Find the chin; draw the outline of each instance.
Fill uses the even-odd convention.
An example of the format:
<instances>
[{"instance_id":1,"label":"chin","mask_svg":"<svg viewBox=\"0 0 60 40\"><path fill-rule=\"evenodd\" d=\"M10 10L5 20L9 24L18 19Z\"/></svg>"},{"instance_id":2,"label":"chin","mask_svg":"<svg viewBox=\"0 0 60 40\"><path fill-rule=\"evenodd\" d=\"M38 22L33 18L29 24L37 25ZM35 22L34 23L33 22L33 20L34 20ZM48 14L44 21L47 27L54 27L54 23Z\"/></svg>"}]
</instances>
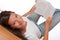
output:
<instances>
[{"instance_id":1,"label":"chin","mask_svg":"<svg viewBox=\"0 0 60 40\"><path fill-rule=\"evenodd\" d=\"M26 26L26 22L25 21L22 25L22 27L25 27Z\"/></svg>"}]
</instances>

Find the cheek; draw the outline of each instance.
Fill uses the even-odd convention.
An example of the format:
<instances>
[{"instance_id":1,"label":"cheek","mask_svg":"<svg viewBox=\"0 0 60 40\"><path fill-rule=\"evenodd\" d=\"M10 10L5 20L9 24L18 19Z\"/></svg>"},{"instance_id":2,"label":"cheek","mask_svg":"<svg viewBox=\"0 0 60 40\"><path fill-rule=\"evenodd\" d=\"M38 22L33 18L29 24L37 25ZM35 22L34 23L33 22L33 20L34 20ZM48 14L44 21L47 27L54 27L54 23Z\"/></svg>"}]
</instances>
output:
<instances>
[{"instance_id":1,"label":"cheek","mask_svg":"<svg viewBox=\"0 0 60 40\"><path fill-rule=\"evenodd\" d=\"M17 23L13 26L16 28L21 28L21 25L18 23Z\"/></svg>"}]
</instances>

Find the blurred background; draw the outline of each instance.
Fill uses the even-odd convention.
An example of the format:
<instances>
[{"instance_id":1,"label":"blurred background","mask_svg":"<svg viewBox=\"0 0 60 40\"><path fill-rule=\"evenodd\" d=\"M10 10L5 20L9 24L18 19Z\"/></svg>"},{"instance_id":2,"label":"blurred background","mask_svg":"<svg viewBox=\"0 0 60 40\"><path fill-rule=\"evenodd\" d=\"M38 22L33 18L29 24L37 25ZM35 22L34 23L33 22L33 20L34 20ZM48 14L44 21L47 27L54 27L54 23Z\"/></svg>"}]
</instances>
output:
<instances>
[{"instance_id":1,"label":"blurred background","mask_svg":"<svg viewBox=\"0 0 60 40\"><path fill-rule=\"evenodd\" d=\"M4 10L13 11L18 14L21 15L22 15L29 11L35 3L35 0L0 0L0 10ZM49 40L60 40L60 23L58 23L49 33ZM45 0L51 3L54 7L60 9L60 0ZM46 20L42 17L41 16L37 24L39 24L45 21Z\"/></svg>"}]
</instances>

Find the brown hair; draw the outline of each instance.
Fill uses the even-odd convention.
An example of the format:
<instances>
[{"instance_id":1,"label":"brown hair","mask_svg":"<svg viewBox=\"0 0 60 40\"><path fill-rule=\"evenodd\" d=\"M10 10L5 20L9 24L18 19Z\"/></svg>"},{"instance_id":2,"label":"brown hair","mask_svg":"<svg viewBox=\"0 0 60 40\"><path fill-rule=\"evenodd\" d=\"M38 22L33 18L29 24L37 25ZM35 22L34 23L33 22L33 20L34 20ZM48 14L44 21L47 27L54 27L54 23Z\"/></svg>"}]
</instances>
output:
<instances>
[{"instance_id":1,"label":"brown hair","mask_svg":"<svg viewBox=\"0 0 60 40\"><path fill-rule=\"evenodd\" d=\"M22 39L23 40L27 40L27 38L26 38L20 33L19 29L15 29L11 28L11 27L8 23L9 18L11 13L15 13L11 11L2 11L0 14L0 24L11 32Z\"/></svg>"}]
</instances>

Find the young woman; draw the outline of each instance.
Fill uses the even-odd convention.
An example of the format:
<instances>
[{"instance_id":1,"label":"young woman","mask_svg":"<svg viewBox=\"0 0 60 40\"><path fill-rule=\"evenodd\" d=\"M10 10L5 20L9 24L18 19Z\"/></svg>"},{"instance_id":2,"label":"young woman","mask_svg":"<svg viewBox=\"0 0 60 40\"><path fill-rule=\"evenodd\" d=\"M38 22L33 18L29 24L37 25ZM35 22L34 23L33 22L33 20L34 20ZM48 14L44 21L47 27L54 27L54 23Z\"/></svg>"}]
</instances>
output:
<instances>
[{"instance_id":1,"label":"young woman","mask_svg":"<svg viewBox=\"0 0 60 40\"><path fill-rule=\"evenodd\" d=\"M32 19L33 21L35 21L36 24L37 20L33 20L37 18L35 16L32 15L38 14L38 16L37 16L38 18L37 19L41 16L44 17L47 20L47 19L51 19L49 17L51 17L52 18L52 22L50 26L50 30L53 28L60 22L60 9L57 9L53 7L49 2L47 2L46 0L36 0L35 2L37 3L32 7L32 9L27 13L22 16L26 16L29 15L29 17L27 18ZM41 24L39 24L39 28L41 29L41 32L43 36L45 31L45 22L41 23ZM35 18L33 19L33 18ZM43 31L42 31L43 30Z\"/></svg>"},{"instance_id":2,"label":"young woman","mask_svg":"<svg viewBox=\"0 0 60 40\"><path fill-rule=\"evenodd\" d=\"M28 39L28 40L40 40L40 39L42 35L41 35L41 31L40 31L41 29L39 29L38 25L32 20L27 18L27 17L22 17L23 16L17 15L16 13L10 11L3 11L0 13L0 24L2 25L10 31L19 37L22 38L22 40L27 40ZM44 40L48 40L48 31L52 20L51 19L53 19L49 17L50 19L47 19L47 21L46 21L46 25L45 25L46 27L45 28L46 29L44 34L45 36L44 36ZM36 16L35 19L39 17L37 17L38 16L37 14L33 16ZM26 38L28 38L26 39ZM29 17L29 16L28 17ZM33 19L34 19L34 18Z\"/></svg>"},{"instance_id":3,"label":"young woman","mask_svg":"<svg viewBox=\"0 0 60 40\"><path fill-rule=\"evenodd\" d=\"M2 16L0 17L0 23L1 23L1 25L4 25L7 29L11 30L13 33L19 36L18 34L20 34L20 33L23 34L23 36L25 36L28 40L39 40L41 36L44 36L44 40L48 40L48 30L51 30L57 24L60 22L60 10L58 9L53 8L52 5L49 4L49 3L46 3L46 1L43 1L44 0L38 1L39 2L37 5L34 5L30 11L22 16L26 16L29 15L27 18L26 17L19 16L18 17L15 15L15 13L13 13L10 11L9 13L8 11L1 12L1 14ZM46 20L46 25L44 21L43 23L38 25L36 23L38 19L42 15L43 17L47 18L47 20ZM40 2L42 3L40 5L43 5L43 6L42 6L43 8L39 8L38 4L39 5ZM48 4L44 6L43 4ZM43 11L43 8L45 9L45 11ZM45 8L47 8L48 7L47 11ZM52 19L52 23L50 23ZM46 12L48 15L46 15ZM50 9L50 11L48 9ZM50 16L49 14L51 14ZM20 37L21 37L21 34ZM36 9L38 9L36 10ZM40 10L40 9L42 9ZM41 12L43 12L41 13ZM6 13L8 13L6 14ZM8 16L8 15L10 15ZM4 21L4 20L6 20ZM15 22L15 21L17 21ZM50 24L52 24L50 25ZM10 25L8 26L8 25ZM45 27L45 26L47 26ZM45 3L44 2L45 2ZM41 7L41 6L40 7ZM51 8L51 9L50 8ZM42 11L41 10L42 10ZM40 12L41 11L41 12ZM39 12L39 13L38 13ZM11 13L12 13L12 14ZM48 14L49 13L49 14ZM51 14L52 13L52 14ZM30 15L29 14L30 14ZM51 17L50 17L51 16ZM6 26L7 26L7 27ZM12 30L13 30L13 31Z\"/></svg>"},{"instance_id":4,"label":"young woman","mask_svg":"<svg viewBox=\"0 0 60 40\"><path fill-rule=\"evenodd\" d=\"M30 11L22 16L26 16L29 15L29 17L27 18L32 19L33 21L35 21L36 24L37 20L34 20L34 19L38 19L41 15L42 17L46 18L46 21L47 19L50 19L49 17L53 18L51 20L52 20L49 30L50 30L55 27L60 22L60 9L57 9L53 7L49 2L46 1L46 0L36 0L35 2L37 3L32 8ZM42 23L38 25L41 32L41 35L44 36L44 33L45 33L45 22ZM36 18L36 16L32 16L38 14L38 16L37 16L38 18ZM33 18L35 18L33 19Z\"/></svg>"}]
</instances>

